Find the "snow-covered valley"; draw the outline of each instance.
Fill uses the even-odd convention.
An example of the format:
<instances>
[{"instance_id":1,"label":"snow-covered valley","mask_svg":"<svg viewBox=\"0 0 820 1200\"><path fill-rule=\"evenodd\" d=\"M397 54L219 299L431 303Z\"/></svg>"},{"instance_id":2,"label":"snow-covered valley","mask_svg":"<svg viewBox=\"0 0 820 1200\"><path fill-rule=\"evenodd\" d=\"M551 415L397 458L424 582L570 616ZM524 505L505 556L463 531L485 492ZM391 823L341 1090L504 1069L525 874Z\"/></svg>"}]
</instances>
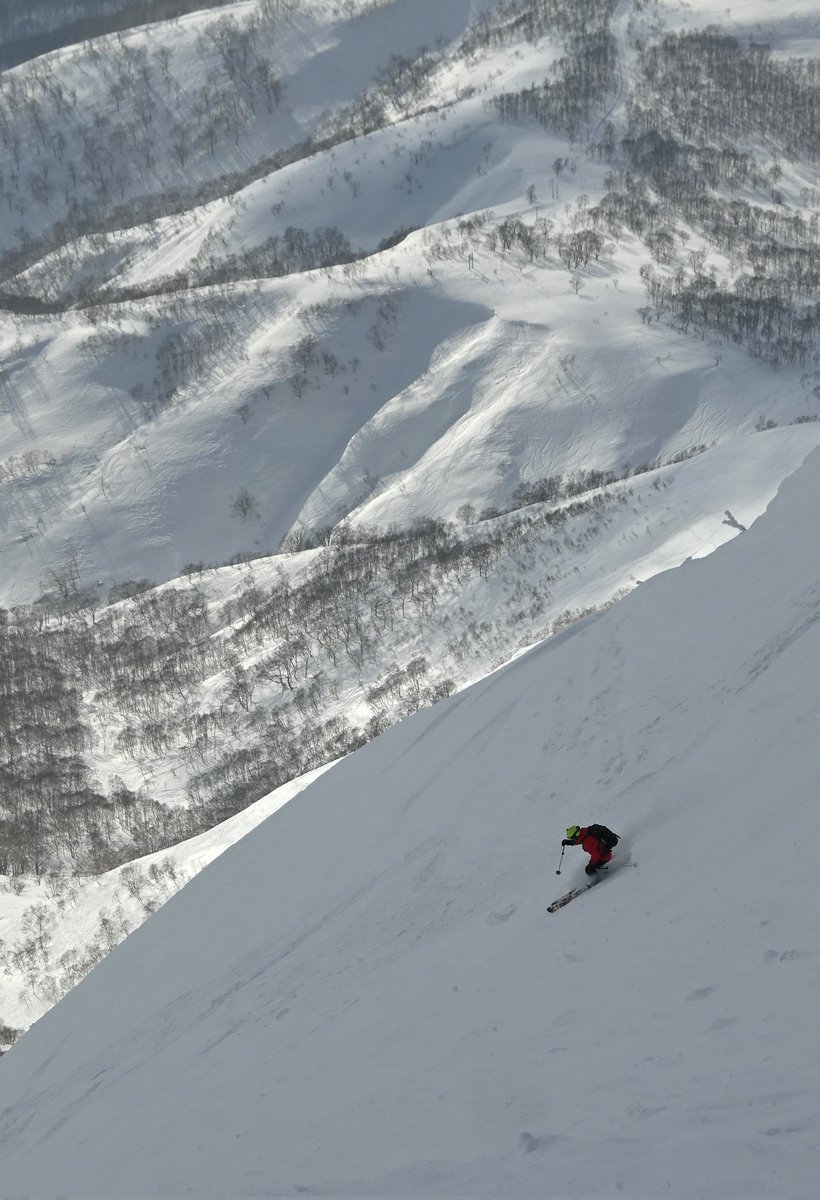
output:
<instances>
[{"instance_id":1,"label":"snow-covered valley","mask_svg":"<svg viewBox=\"0 0 820 1200\"><path fill-rule=\"evenodd\" d=\"M818 981L810 879L777 851L796 823L811 828L814 615L820 563L813 529L820 439L817 24L813 4L528 0L505 6L481 2L248 0L206 10L86 39L0 73L0 873L0 1042L35 1024L0 1066L3 1196L475 1195L809 1197L813 1072L790 1057ZM546 919L552 847L573 819L612 823L633 866L561 914ZM586 1138L603 1139L609 1166L600 1179L578 1165ZM595 1061L618 1088L596 1088Z\"/></svg>"}]
</instances>

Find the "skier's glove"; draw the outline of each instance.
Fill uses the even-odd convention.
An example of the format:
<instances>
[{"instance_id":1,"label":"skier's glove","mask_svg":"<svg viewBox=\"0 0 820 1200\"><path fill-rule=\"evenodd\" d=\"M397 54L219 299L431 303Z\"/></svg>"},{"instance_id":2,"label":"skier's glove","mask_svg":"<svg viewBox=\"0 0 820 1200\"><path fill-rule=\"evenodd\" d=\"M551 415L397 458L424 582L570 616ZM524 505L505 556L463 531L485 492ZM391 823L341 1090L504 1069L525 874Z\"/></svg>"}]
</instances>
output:
<instances>
[{"instance_id":1,"label":"skier's glove","mask_svg":"<svg viewBox=\"0 0 820 1200\"><path fill-rule=\"evenodd\" d=\"M564 846L569 846L573 844L572 840L566 838L562 840L561 845Z\"/></svg>"}]
</instances>

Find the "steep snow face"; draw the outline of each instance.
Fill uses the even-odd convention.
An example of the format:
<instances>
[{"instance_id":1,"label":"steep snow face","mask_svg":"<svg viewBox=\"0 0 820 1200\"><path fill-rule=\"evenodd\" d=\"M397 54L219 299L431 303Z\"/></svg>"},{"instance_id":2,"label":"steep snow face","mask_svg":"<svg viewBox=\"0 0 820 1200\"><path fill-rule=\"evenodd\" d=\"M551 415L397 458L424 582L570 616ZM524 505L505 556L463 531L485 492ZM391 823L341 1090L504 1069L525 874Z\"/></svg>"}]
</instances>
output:
<instances>
[{"instance_id":1,"label":"steep snow face","mask_svg":"<svg viewBox=\"0 0 820 1200\"><path fill-rule=\"evenodd\" d=\"M819 969L814 851L820 837L816 790L817 663L820 657L820 558L814 526L820 495L820 456L815 452L755 526L713 555L658 576L614 608L565 632L456 698L405 722L334 768L203 872L26 1035L3 1060L0 1078L1 1195L220 1196L305 1193L395 1196L608 1196L808 1199L816 1194L819 1064L807 1050L816 1022ZM544 911L554 894L583 878L577 850L554 877L564 825L601 819L620 833L619 871L554 917Z\"/></svg>"}]
</instances>

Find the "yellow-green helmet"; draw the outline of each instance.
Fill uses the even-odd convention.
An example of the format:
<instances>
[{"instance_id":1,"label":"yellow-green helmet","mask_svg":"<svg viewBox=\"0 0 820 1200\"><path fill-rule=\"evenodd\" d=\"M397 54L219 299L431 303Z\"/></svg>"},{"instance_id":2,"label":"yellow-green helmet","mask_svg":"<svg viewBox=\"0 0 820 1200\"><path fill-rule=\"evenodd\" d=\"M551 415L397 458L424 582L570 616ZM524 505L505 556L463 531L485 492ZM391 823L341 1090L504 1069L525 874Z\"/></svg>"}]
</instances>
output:
<instances>
[{"instance_id":1,"label":"yellow-green helmet","mask_svg":"<svg viewBox=\"0 0 820 1200\"><path fill-rule=\"evenodd\" d=\"M573 839L577 836L580 831L580 827L576 825L572 825L566 828L566 837L569 839Z\"/></svg>"}]
</instances>

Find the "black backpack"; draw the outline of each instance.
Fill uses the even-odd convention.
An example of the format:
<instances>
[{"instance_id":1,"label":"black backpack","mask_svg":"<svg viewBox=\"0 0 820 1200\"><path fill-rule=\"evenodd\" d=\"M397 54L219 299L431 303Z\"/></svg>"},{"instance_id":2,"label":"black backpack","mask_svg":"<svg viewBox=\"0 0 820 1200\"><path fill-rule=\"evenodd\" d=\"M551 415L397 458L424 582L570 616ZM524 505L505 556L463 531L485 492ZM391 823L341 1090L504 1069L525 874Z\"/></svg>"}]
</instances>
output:
<instances>
[{"instance_id":1,"label":"black backpack","mask_svg":"<svg viewBox=\"0 0 820 1200\"><path fill-rule=\"evenodd\" d=\"M619 843L619 837L605 826L600 824L592 824L587 827L587 832L597 838L599 842L605 846L608 850L612 850Z\"/></svg>"}]
</instances>

